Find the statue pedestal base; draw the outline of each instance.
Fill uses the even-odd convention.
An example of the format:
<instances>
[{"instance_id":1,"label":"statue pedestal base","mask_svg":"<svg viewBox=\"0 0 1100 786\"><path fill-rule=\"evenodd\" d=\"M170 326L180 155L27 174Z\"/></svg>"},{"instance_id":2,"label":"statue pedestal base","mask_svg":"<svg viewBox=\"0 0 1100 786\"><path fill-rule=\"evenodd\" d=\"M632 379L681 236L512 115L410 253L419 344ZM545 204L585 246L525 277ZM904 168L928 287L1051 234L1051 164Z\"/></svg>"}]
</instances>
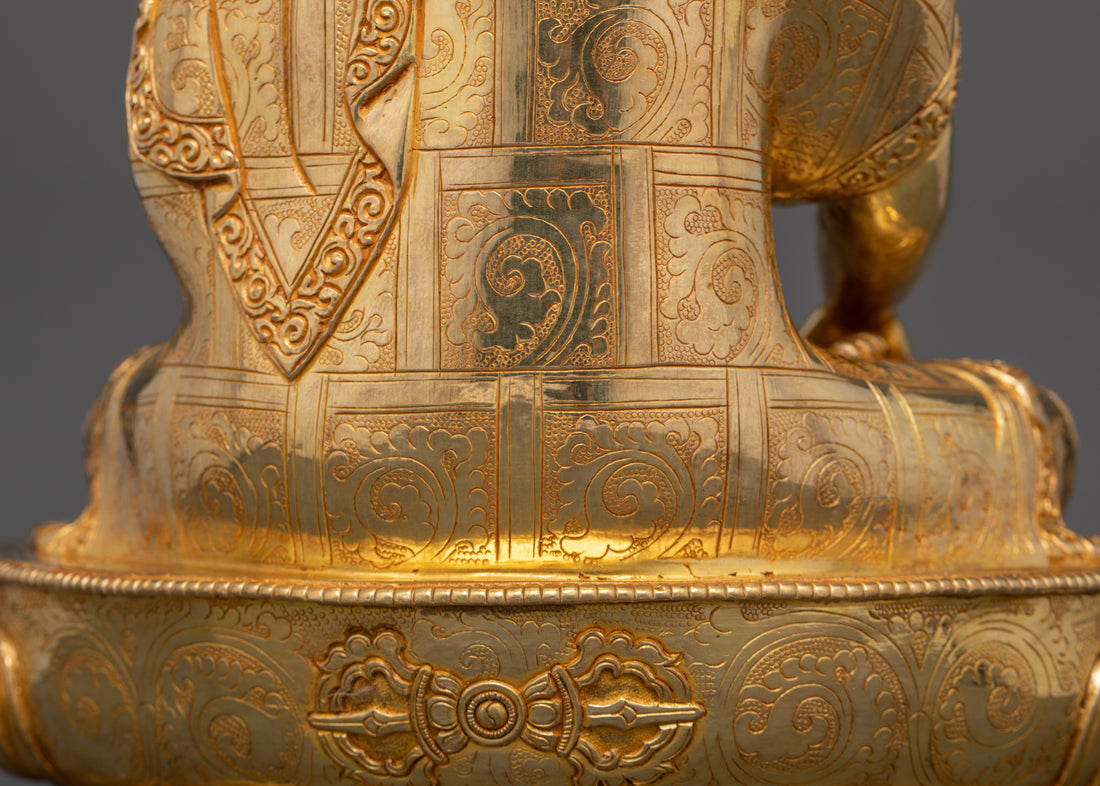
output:
<instances>
[{"instance_id":1,"label":"statue pedestal base","mask_svg":"<svg viewBox=\"0 0 1100 786\"><path fill-rule=\"evenodd\" d=\"M2 757L8 769L64 782L108 784L377 783L503 784L632 783L854 784L1095 784L1100 763L1100 572L850 582L748 577L719 582L489 582L462 586L182 579L63 570L16 559L0 560L0 624L3 634Z\"/></svg>"}]
</instances>

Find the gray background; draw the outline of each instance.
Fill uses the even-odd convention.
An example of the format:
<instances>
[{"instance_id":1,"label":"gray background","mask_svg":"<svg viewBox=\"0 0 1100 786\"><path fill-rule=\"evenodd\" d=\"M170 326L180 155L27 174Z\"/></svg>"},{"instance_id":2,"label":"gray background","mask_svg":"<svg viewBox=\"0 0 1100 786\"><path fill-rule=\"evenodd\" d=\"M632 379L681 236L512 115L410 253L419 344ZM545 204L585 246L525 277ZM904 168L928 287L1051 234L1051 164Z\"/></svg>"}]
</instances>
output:
<instances>
[{"instance_id":1,"label":"gray background","mask_svg":"<svg viewBox=\"0 0 1100 786\"><path fill-rule=\"evenodd\" d=\"M135 3L124 0L5 0L0 22L0 147L4 160L0 218L2 269L0 365L0 540L24 540L41 521L73 519L85 499L79 432L83 417L115 364L139 346L168 338L179 316L181 300L174 277L146 225L129 178L122 97ZM1095 394L1100 378L1096 362L1100 172L1100 56L1095 41L1100 25L1100 3L1083 0L1000 0L962 3L964 30L963 88L957 116L954 203L933 263L902 311L918 356L1002 359L1022 367L1063 396L1076 415L1083 443L1077 492L1069 515L1080 532L1100 535L1100 411ZM780 210L776 228L784 288L796 322L820 299L814 255L812 207Z\"/></svg>"}]
</instances>

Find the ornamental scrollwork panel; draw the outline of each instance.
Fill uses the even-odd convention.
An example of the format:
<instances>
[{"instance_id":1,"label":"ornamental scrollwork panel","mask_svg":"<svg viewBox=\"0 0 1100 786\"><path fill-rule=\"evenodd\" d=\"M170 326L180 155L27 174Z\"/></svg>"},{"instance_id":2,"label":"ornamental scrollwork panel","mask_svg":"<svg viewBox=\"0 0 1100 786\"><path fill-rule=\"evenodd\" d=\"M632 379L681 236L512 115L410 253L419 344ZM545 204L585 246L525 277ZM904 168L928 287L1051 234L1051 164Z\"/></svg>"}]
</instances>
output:
<instances>
[{"instance_id":1,"label":"ornamental scrollwork panel","mask_svg":"<svg viewBox=\"0 0 1100 786\"><path fill-rule=\"evenodd\" d=\"M839 786L860 779L887 784L899 769L898 755L908 735L909 711L907 691L886 656L852 630L836 637L820 627L802 627L785 631L742 668L733 680L726 700L732 702L733 729L724 745L726 760L740 782L765 784L822 783Z\"/></svg>"},{"instance_id":2,"label":"ornamental scrollwork panel","mask_svg":"<svg viewBox=\"0 0 1100 786\"><path fill-rule=\"evenodd\" d=\"M730 365L744 364L756 357L775 326L769 324L770 300L762 283L768 278L770 262L754 240L767 228L765 197L758 193L716 189L658 187L656 191L657 219L658 350L661 363L676 364Z\"/></svg>"},{"instance_id":3,"label":"ornamental scrollwork panel","mask_svg":"<svg viewBox=\"0 0 1100 786\"><path fill-rule=\"evenodd\" d=\"M726 410L717 408L701 410L653 410L597 412L547 412L543 417L544 444L543 509L540 549L542 556L594 565L646 558L683 561L715 555L727 490Z\"/></svg>"},{"instance_id":4,"label":"ornamental scrollwork panel","mask_svg":"<svg viewBox=\"0 0 1100 786\"><path fill-rule=\"evenodd\" d=\"M582 188L460 192L444 196L444 242L441 275L442 363L444 368L500 370L525 367L570 366L602 367L615 365L618 350L617 273L615 259L615 224L610 189L600 186Z\"/></svg>"},{"instance_id":5,"label":"ornamental scrollwork panel","mask_svg":"<svg viewBox=\"0 0 1100 786\"><path fill-rule=\"evenodd\" d=\"M46 754L63 765L68 774L78 775L83 771L96 771L105 784L122 784L140 781L145 774L148 745L142 732L138 687L134 681L123 653L95 637L73 634L63 638L53 649L50 674L38 685L39 699L43 705L38 719L47 736Z\"/></svg>"},{"instance_id":6,"label":"ornamental scrollwork panel","mask_svg":"<svg viewBox=\"0 0 1100 786\"><path fill-rule=\"evenodd\" d=\"M794 410L769 411L769 473L766 516L761 539L761 553L773 559L858 556L867 564L885 564L896 528L897 494L897 471L892 459L894 436L881 413L838 410Z\"/></svg>"},{"instance_id":7,"label":"ornamental scrollwork panel","mask_svg":"<svg viewBox=\"0 0 1100 786\"><path fill-rule=\"evenodd\" d=\"M226 124L219 118L200 117L191 122L184 122L170 115L159 103L154 82L152 56L147 44L138 38L130 65L127 99L128 122L131 144L137 155L154 167L176 177L197 178L226 175L234 171L238 163L237 155L230 147L230 132Z\"/></svg>"},{"instance_id":8,"label":"ornamental scrollwork panel","mask_svg":"<svg viewBox=\"0 0 1100 786\"><path fill-rule=\"evenodd\" d=\"M950 552L956 559L967 553L999 553L1008 558L1025 549L1026 531L1022 531L1021 490L1010 480L1017 474L1014 465L998 457L994 447L997 425L990 419L942 416L917 416L925 456L940 465L950 465L954 469L952 477L947 484L928 484L929 491L920 521L921 542L925 544L928 554Z\"/></svg>"},{"instance_id":9,"label":"ornamental scrollwork panel","mask_svg":"<svg viewBox=\"0 0 1100 786\"><path fill-rule=\"evenodd\" d=\"M155 608L133 597L92 604L80 595L20 589L0 622L6 639L21 653L31 640L48 640L41 663L28 663L30 726L51 761L64 761L73 778L94 761L102 783L396 783L459 786L473 781L512 786L531 782L670 786L685 783L812 784L892 783L943 786L1016 782L1031 786L1052 784L1071 746L1088 676L1095 663L1100 626L1091 596L1003 598L911 597L891 601L823 604L788 600L510 607L361 607L264 600L172 598Z\"/></svg>"},{"instance_id":10,"label":"ornamental scrollwork panel","mask_svg":"<svg viewBox=\"0 0 1100 786\"><path fill-rule=\"evenodd\" d=\"M536 4L537 50L534 66L535 118L533 138L536 143L561 145L602 141L639 141L670 144L708 144L712 137L713 7L709 0L678 0L674 2L606 0L578 2L547 0Z\"/></svg>"},{"instance_id":11,"label":"ornamental scrollwork panel","mask_svg":"<svg viewBox=\"0 0 1100 786\"><path fill-rule=\"evenodd\" d=\"M423 416L357 415L331 418L327 430L324 497L328 516L328 537L335 564L391 569L417 557L452 565L487 565L497 560L496 485L496 413L480 412L457 412Z\"/></svg>"},{"instance_id":12,"label":"ornamental scrollwork panel","mask_svg":"<svg viewBox=\"0 0 1100 786\"><path fill-rule=\"evenodd\" d=\"M494 92L496 76L495 48L497 43L495 0L428 0L424 10L426 33L422 48L419 72L421 80L420 115L415 131L415 143L427 149L455 149L467 147L485 147L492 143L494 127Z\"/></svg>"},{"instance_id":13,"label":"ornamental scrollwork panel","mask_svg":"<svg viewBox=\"0 0 1100 786\"><path fill-rule=\"evenodd\" d=\"M257 221L262 214L247 199L239 198L222 214L214 219L213 231L218 250L242 307L262 344L274 353L273 358L287 371L297 370L319 347L322 339L338 328L337 318L347 305L346 294L356 290L377 255L393 221L394 191L382 164L367 154L355 162L340 190L341 195L320 236L316 239L315 252L290 284Z\"/></svg>"},{"instance_id":14,"label":"ornamental scrollwork panel","mask_svg":"<svg viewBox=\"0 0 1100 786\"><path fill-rule=\"evenodd\" d=\"M1024 618L986 627L972 625L960 626L937 665L926 698L926 711L931 723L930 760L937 782L950 786L994 786L1008 777L1027 786L1053 783L1077 723L1078 704L1064 695L1055 684L1060 667L1069 666L1081 681L1081 661L1060 664L1050 646L1042 642Z\"/></svg>"},{"instance_id":15,"label":"ornamental scrollwork panel","mask_svg":"<svg viewBox=\"0 0 1100 786\"><path fill-rule=\"evenodd\" d=\"M249 641L229 640L195 643L177 647L163 664L157 682L157 706L161 711L157 728L157 743L163 746L163 755L210 781L240 779L253 781L286 782L296 774L305 746L294 697L278 667Z\"/></svg>"},{"instance_id":16,"label":"ornamental scrollwork panel","mask_svg":"<svg viewBox=\"0 0 1100 786\"><path fill-rule=\"evenodd\" d=\"M179 407L173 420L174 448L173 487L180 524L177 528L180 553L194 557L213 554L242 557L269 564L289 564L294 557L296 547L287 498L285 448L282 438L285 416L283 412L205 407ZM216 526L192 526L195 520L216 521Z\"/></svg>"},{"instance_id":17,"label":"ornamental scrollwork panel","mask_svg":"<svg viewBox=\"0 0 1100 786\"><path fill-rule=\"evenodd\" d=\"M156 59L151 87L168 112L181 117L214 119L223 116L224 107L217 89L213 54L206 44L210 34L210 10L208 2L190 2L186 0L161 0L158 14L153 22L151 41L160 54Z\"/></svg>"}]
</instances>

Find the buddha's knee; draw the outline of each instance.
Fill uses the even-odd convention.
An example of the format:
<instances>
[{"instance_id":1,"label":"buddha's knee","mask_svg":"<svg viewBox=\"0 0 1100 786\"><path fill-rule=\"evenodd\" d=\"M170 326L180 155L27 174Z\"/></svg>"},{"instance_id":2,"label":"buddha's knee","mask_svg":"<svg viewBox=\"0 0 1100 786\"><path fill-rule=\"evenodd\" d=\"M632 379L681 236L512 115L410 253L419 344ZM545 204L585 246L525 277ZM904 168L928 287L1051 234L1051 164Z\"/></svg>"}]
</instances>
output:
<instances>
[{"instance_id":1,"label":"buddha's knee","mask_svg":"<svg viewBox=\"0 0 1100 786\"><path fill-rule=\"evenodd\" d=\"M1071 412L1063 400L1054 392L1045 388L1038 388L1039 403L1049 425L1048 434L1058 481L1058 498L1064 510L1072 493L1075 477L1079 442L1077 430Z\"/></svg>"},{"instance_id":2,"label":"buddha's knee","mask_svg":"<svg viewBox=\"0 0 1100 786\"><path fill-rule=\"evenodd\" d=\"M1098 660L1090 676L1080 714L1073 744L1058 786L1100 786L1100 660Z\"/></svg>"},{"instance_id":3,"label":"buddha's knee","mask_svg":"<svg viewBox=\"0 0 1100 786\"><path fill-rule=\"evenodd\" d=\"M104 517L129 517L132 525L136 512L126 509L139 498L133 493L138 484L136 469L138 450L135 443L136 406L138 396L156 375L164 350L164 344L140 349L124 361L112 374L99 398L90 411L84 426L84 467L89 490L89 500L86 509L74 523L60 525L54 524L42 526L35 534L36 549L41 557L64 563L77 562L87 549Z\"/></svg>"}]
</instances>

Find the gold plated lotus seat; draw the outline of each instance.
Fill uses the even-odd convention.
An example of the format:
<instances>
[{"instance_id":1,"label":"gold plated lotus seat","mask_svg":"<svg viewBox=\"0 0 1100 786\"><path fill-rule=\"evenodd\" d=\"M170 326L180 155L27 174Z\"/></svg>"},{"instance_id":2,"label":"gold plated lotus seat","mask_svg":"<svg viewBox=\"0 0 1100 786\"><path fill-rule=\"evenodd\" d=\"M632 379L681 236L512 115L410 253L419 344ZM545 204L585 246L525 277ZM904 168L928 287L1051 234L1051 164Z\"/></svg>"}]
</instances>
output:
<instances>
[{"instance_id":1,"label":"gold plated lotus seat","mask_svg":"<svg viewBox=\"0 0 1100 786\"><path fill-rule=\"evenodd\" d=\"M1100 743L1095 667L1100 654L1098 547L1063 525L1077 442L1070 416L1056 396L1002 363L913 361L894 307L919 274L946 210L960 43L950 0L142 0L126 94L133 173L144 206L185 290L186 316L171 342L135 353L112 377L86 428L91 503L78 521L39 529L32 552L0 561L3 682L0 759L11 770L73 783L820 784L1096 784ZM789 321L774 260L772 206L790 201L821 201L821 242L829 299L800 333Z\"/></svg>"}]
</instances>

